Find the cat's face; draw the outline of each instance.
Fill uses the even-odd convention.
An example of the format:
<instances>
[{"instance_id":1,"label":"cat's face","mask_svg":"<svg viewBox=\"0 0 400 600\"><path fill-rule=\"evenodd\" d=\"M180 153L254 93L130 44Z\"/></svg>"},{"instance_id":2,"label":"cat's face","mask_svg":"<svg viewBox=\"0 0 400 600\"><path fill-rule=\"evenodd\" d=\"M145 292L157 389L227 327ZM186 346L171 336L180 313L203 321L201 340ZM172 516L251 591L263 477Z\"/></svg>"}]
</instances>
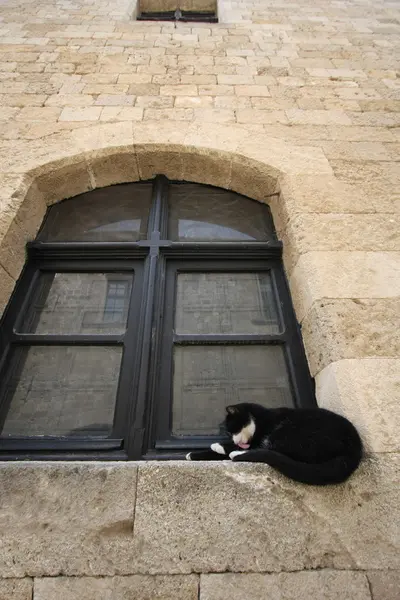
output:
<instances>
[{"instance_id":1,"label":"cat's face","mask_svg":"<svg viewBox=\"0 0 400 600\"><path fill-rule=\"evenodd\" d=\"M250 445L256 429L254 418L244 406L239 404L226 407L227 414L225 420L225 426L227 431L231 436L234 443L242 449L248 449Z\"/></svg>"}]
</instances>

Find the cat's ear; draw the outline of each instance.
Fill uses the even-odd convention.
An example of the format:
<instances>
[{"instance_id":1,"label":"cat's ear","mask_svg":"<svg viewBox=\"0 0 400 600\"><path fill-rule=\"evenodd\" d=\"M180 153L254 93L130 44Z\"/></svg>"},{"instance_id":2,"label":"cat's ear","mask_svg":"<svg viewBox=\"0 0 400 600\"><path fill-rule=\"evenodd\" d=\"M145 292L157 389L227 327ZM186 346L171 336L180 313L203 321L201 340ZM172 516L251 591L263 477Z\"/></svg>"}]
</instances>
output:
<instances>
[{"instance_id":1,"label":"cat's ear","mask_svg":"<svg viewBox=\"0 0 400 600\"><path fill-rule=\"evenodd\" d=\"M239 413L238 412L238 410L236 406L232 405L226 407L226 412L231 415Z\"/></svg>"}]
</instances>

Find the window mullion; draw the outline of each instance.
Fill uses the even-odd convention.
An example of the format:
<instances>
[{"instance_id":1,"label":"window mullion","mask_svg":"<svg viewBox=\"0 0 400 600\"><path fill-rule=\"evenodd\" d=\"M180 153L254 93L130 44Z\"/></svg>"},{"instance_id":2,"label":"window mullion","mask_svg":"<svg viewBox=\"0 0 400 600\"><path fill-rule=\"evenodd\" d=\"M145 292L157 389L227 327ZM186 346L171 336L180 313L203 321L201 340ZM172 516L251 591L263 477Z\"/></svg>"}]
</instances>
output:
<instances>
[{"instance_id":1,"label":"window mullion","mask_svg":"<svg viewBox=\"0 0 400 600\"><path fill-rule=\"evenodd\" d=\"M143 284L143 291L139 318L137 323L129 323L127 331L127 339L130 335L134 326L137 330L137 337L139 341L136 350L136 360L131 348L131 360L127 361L127 367L135 363L135 372L128 375L135 381L132 397L126 399L129 403L129 433L127 437L127 451L130 458L137 458L141 455L144 432L144 421L147 401L148 377L152 345L153 312L156 292L156 284L158 257L158 252L151 251L145 262Z\"/></svg>"},{"instance_id":2,"label":"window mullion","mask_svg":"<svg viewBox=\"0 0 400 600\"><path fill-rule=\"evenodd\" d=\"M165 176L160 175L156 177L153 187L152 204L149 217L148 236L151 240L156 241L162 239L166 233L167 211L168 181Z\"/></svg>"}]
</instances>

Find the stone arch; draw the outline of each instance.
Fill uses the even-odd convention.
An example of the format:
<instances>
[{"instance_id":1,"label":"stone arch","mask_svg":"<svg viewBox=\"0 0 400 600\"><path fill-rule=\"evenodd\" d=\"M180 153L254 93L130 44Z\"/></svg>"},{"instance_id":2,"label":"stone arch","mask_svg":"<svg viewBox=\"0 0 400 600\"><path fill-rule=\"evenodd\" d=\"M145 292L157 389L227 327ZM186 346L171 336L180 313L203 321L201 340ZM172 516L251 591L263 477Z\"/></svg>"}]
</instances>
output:
<instances>
[{"instance_id":1,"label":"stone arch","mask_svg":"<svg viewBox=\"0 0 400 600\"><path fill-rule=\"evenodd\" d=\"M300 176L307 179L333 177L327 160L320 149L292 146L282 141L236 126L202 124L134 123L128 122L93 126L57 134L27 143L17 143L11 153L5 150L0 162L1 199L0 236L0 272L3 283L0 292L0 311L4 308L25 261L25 246L27 241L34 239L49 205L92 189L118 183L149 179L159 172L172 179L184 180L213 185L241 193L261 202L269 201L277 229L281 236L285 235L285 223L288 217L279 196L282 184ZM289 273L293 265L291 258L286 265Z\"/></svg>"}]
</instances>

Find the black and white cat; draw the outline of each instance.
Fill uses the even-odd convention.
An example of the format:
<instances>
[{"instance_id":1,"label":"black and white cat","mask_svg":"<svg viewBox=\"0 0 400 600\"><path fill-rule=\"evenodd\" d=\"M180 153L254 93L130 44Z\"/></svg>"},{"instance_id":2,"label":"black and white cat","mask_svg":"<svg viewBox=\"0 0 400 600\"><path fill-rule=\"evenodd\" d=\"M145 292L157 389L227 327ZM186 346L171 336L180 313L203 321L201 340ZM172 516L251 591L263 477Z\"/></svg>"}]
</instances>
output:
<instances>
[{"instance_id":1,"label":"black and white cat","mask_svg":"<svg viewBox=\"0 0 400 600\"><path fill-rule=\"evenodd\" d=\"M210 450L190 452L186 457L187 460L225 460L229 457L232 461L261 462L266 463L293 480L312 485L325 485L343 482L355 471L361 461L363 450L361 439L353 424L344 417L325 409L295 409L289 408L267 409L258 404L243 403L235 405L226 408L225 428L232 438L232 442L223 444L213 443Z\"/></svg>"}]
</instances>

